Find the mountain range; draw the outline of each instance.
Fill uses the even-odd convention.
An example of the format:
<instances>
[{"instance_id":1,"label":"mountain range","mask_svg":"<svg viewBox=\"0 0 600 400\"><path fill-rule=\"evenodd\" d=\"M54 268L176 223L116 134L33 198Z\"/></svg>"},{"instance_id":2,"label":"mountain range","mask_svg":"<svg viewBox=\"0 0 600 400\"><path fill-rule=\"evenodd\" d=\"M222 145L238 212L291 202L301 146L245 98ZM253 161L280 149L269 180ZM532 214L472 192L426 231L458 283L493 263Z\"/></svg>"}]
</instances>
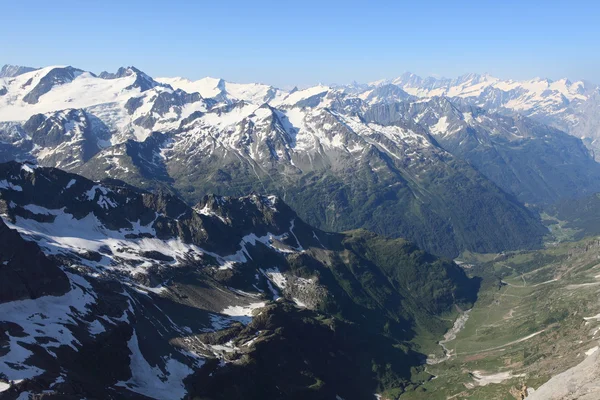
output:
<instances>
[{"instance_id":1,"label":"mountain range","mask_svg":"<svg viewBox=\"0 0 600 400\"><path fill-rule=\"evenodd\" d=\"M439 259L400 239L388 240L367 232L327 233L305 224L280 198L252 195L239 198L207 196L192 208L168 193L150 193L117 181L97 182L64 171L11 162L0 165L0 284L2 288L0 300L0 398L14 399L30 395L97 398L165 399L196 398L271 398L364 399L376 393L411 391L414 384L432 377L423 370L424 353L411 341L421 332L441 335L448 326L447 316L456 314L455 307L469 307L475 299L479 284L451 261Z\"/></svg>"},{"instance_id":2,"label":"mountain range","mask_svg":"<svg viewBox=\"0 0 600 400\"><path fill-rule=\"evenodd\" d=\"M519 114L530 117L582 139L589 148L597 152L600 122L598 118L598 109L600 105L600 86L587 81L572 82L566 78L554 81L549 79L537 78L525 81L503 80L488 75L468 74L455 79L422 78L411 73L406 73L396 79L374 82L367 86L361 96L368 96L384 87L390 85L418 98L428 98L436 96L442 96L457 100L495 112L512 115Z\"/></svg>"},{"instance_id":3,"label":"mountain range","mask_svg":"<svg viewBox=\"0 0 600 400\"><path fill-rule=\"evenodd\" d=\"M489 308L503 303L507 288L525 291L532 274L541 274L531 288L544 291L583 262L589 268L597 247L587 245L541 250L560 228L580 237L596 233L600 168L594 157L598 127L598 86L585 82L535 80L519 82L472 74L455 79L421 78L412 74L384 81L283 90L262 83L240 84L218 79L153 78L134 66L97 74L70 66L35 68L6 65L0 71L0 399L50 398L209 399L313 399L419 398L445 395L426 391L438 385L472 389L482 380L478 358L446 346L465 327L472 308L483 334L470 326L465 333L485 343L494 339ZM519 333L510 344L557 332L565 316L528 315L523 321L509 309L492 317ZM463 361L470 363L468 385L458 370L439 380L432 374ZM591 285L576 275L564 290ZM540 354L527 351L515 358L538 363ZM590 253L580 260L576 257L579 246ZM560 275L543 265L550 259ZM475 264L453 262L458 255ZM546 302L554 297L531 292Z\"/></svg>"},{"instance_id":4,"label":"mountain range","mask_svg":"<svg viewBox=\"0 0 600 400\"><path fill-rule=\"evenodd\" d=\"M28 161L77 173L92 179L115 178L146 189L163 188L193 204L209 193L238 196L253 192L276 194L286 201L308 222L320 228L338 231L363 228L391 237L404 237L437 254L453 257L464 251L490 252L539 246L547 231L536 215L522 204L550 204L565 198L588 195L600 190L600 169L582 140L542 124L539 119L487 110L464 93L475 93L464 88L492 84L495 91L505 87L493 78L475 75L452 81L423 80L412 75L388 82L340 87L317 86L301 90L284 91L264 84L236 84L208 77L195 82L180 78L153 78L133 67L95 74L71 67L32 68L8 66L2 69L0 107L0 161ZM543 97L563 87L553 83ZM565 85L587 94L583 85ZM511 93L520 93L530 86L525 85Z\"/></svg>"}]
</instances>

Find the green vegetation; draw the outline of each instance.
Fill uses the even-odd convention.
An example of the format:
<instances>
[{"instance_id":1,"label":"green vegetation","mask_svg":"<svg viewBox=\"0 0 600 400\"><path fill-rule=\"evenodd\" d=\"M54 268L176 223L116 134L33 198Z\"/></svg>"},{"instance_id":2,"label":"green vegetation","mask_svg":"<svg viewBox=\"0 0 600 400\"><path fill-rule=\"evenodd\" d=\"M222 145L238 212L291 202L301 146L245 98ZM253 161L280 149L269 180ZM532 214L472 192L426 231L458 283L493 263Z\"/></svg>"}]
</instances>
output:
<instances>
[{"instance_id":1,"label":"green vegetation","mask_svg":"<svg viewBox=\"0 0 600 400\"><path fill-rule=\"evenodd\" d=\"M556 217L552 216L545 212L541 214L542 222L549 228L550 232L546 239L546 240L550 245L567 241L575 241L579 238L581 238L582 230L574 227L567 221L560 220Z\"/></svg>"},{"instance_id":2,"label":"green vegetation","mask_svg":"<svg viewBox=\"0 0 600 400\"><path fill-rule=\"evenodd\" d=\"M553 219L558 222L559 228L551 227L553 234L556 229L564 236L566 235L568 240L579 240L587 236L600 235L600 193L581 198L565 200L546 208L547 219Z\"/></svg>"},{"instance_id":3,"label":"green vegetation","mask_svg":"<svg viewBox=\"0 0 600 400\"><path fill-rule=\"evenodd\" d=\"M192 206L208 194L243 196L252 192L280 195L307 223L325 230L337 232L361 228L389 237L400 237L408 239L429 252L448 257L455 257L465 250L480 252L540 248L546 230L538 218L514 198L503 191L467 163L435 151L416 160L396 161L372 147L360 160L350 157L314 159L307 165L292 168L278 163L259 165L230 153L190 159L185 162L178 157L172 162L165 164L153 162L165 138L155 134L142 143L128 142L119 146L119 156L109 157L122 167L117 170L101 152L76 171L94 179L101 179L108 175L142 188L158 188L171 190Z\"/></svg>"},{"instance_id":4,"label":"green vegetation","mask_svg":"<svg viewBox=\"0 0 600 400\"><path fill-rule=\"evenodd\" d=\"M551 377L581 362L587 350L597 345L600 331L600 321L583 319L598 314L600 310L597 299L597 291L600 287L600 264L597 257L600 251L600 239L592 238L575 243L563 243L541 251L500 254L463 254L462 260L469 274L484 276L477 301L470 312L467 322L454 339L445 344L453 357L436 365L428 365L427 371L437 377L422 385L421 392L414 391L401 395L400 399L432 399L463 398L489 400L498 399L514 399L513 394L525 386L537 388Z\"/></svg>"},{"instance_id":5,"label":"green vegetation","mask_svg":"<svg viewBox=\"0 0 600 400\"><path fill-rule=\"evenodd\" d=\"M303 310L284 302L274 302L260 312L246 328L240 326L201 338L204 343L225 343L231 340L240 348L251 339L258 338L253 349L227 367L216 369L208 365L194 379L192 393L199 398L237 398L239 392L250 398L300 398L330 399L338 395L347 400L368 398L379 392L393 398L410 391L423 391L422 386L430 377L423 364L424 357L416 338L431 344L449 328L458 314L456 306L466 309L473 306L479 286L479 279L467 277L463 270L450 260L437 258L402 239L390 240L363 230L339 234L318 233L323 247L311 247L303 253L286 257L260 247L248 249L252 260L237 277L223 277L223 279L240 279L247 273L253 283L255 270L265 265L277 265L280 271L313 280L319 288L314 290L314 298L302 298L316 305L315 311ZM302 236L305 225L298 223L296 233Z\"/></svg>"}]
</instances>

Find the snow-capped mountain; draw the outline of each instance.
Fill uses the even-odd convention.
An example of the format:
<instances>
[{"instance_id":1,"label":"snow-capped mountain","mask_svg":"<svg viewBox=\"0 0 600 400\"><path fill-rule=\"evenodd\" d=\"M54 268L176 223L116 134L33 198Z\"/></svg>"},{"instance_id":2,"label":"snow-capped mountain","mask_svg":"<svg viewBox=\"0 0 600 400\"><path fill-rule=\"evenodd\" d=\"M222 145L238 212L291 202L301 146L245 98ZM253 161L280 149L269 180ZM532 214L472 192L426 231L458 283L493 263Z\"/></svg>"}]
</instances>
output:
<instances>
[{"instance_id":1,"label":"snow-capped mountain","mask_svg":"<svg viewBox=\"0 0 600 400\"><path fill-rule=\"evenodd\" d=\"M289 93L268 85L255 83L247 84L243 84L227 82L222 79L207 77L196 81L191 81L184 78L157 78L156 81L169 85L175 89L179 89L189 93L198 93L205 98L210 98L226 102L230 102L242 100L250 103L261 104L277 100L287 95Z\"/></svg>"},{"instance_id":2,"label":"snow-capped mountain","mask_svg":"<svg viewBox=\"0 0 600 400\"><path fill-rule=\"evenodd\" d=\"M8 78L15 77L24 73L30 72L36 70L36 68L22 66L14 65L4 65L0 70L0 78Z\"/></svg>"},{"instance_id":3,"label":"snow-capped mountain","mask_svg":"<svg viewBox=\"0 0 600 400\"><path fill-rule=\"evenodd\" d=\"M0 79L0 86L4 87L5 94L0 97L0 121L25 121L37 114L47 114L70 109L81 109L99 119L112 132L111 143L117 143L131 137L141 140L145 139L153 129L159 130L172 129L177 126L181 118L185 118L196 111L205 111L209 105L201 96L178 91L155 81L147 75L133 67L123 68L114 74L104 73L97 75L70 67L47 67L10 78Z\"/></svg>"},{"instance_id":4,"label":"snow-capped mountain","mask_svg":"<svg viewBox=\"0 0 600 400\"><path fill-rule=\"evenodd\" d=\"M411 74L395 80L342 87L317 86L288 92L262 84L237 84L218 79L153 78L133 66L96 74L69 66L34 68L6 66L0 75L0 162L0 226L0 398L17 399L32 395L78 398L283 398L363 399L386 390L401 392L430 377L422 366L424 356L411 340L417 331L441 336L457 306L470 307L478 288L457 265L419 250L453 257L463 251L494 252L540 246L547 229L524 203L546 204L571 196L582 196L600 190L600 168L580 139L538 121L571 121L569 115L578 115L572 126L592 127L597 87L564 81L504 82L488 76L470 75L454 80L422 79ZM366 228L389 237L405 237L416 243L384 238L360 229L334 235L318 228L337 230Z\"/></svg>"},{"instance_id":5,"label":"snow-capped mountain","mask_svg":"<svg viewBox=\"0 0 600 400\"><path fill-rule=\"evenodd\" d=\"M426 330L440 337L447 322L443 318L458 305L470 306L479 285L452 262L437 259L402 240L387 240L365 232L329 234L305 224L279 197L252 195L240 198L207 196L193 208L168 193L150 193L116 181L96 182L56 169L9 162L0 167L0 398L14 399L32 396L74 398L178 399L185 398L274 398L283 393L290 397L363 399L386 389L402 390L411 383L411 366L422 372L422 356L409 341L416 330ZM386 368L385 380L377 375L374 368ZM315 389L314 378L325 383Z\"/></svg>"},{"instance_id":6,"label":"snow-capped mountain","mask_svg":"<svg viewBox=\"0 0 600 400\"><path fill-rule=\"evenodd\" d=\"M505 116L491 113L481 108L460 102L452 101L445 97L434 97L430 99L410 102L376 104L363 114L366 121L376 121L385 125L401 124L407 117L426 128L440 145L455 156L465 159L504 190L515 195L521 201L533 204L551 204L561 199L581 197L600 190L600 167L580 140L566 133L542 124L533 119L520 116Z\"/></svg>"},{"instance_id":7,"label":"snow-capped mountain","mask_svg":"<svg viewBox=\"0 0 600 400\"><path fill-rule=\"evenodd\" d=\"M434 253L454 256L464 249L485 252L538 245L546 230L520 202L549 203L567 196L577 196L600 190L598 166L577 139L525 119L503 117L472 106L468 96L459 96L454 92L473 93L470 87L492 83L501 88L500 82L486 76L468 76L454 81L424 80L411 75L399 80L347 87L317 86L288 92L261 84L236 84L208 77L194 82L181 78L153 78L133 67L95 74L70 67L47 67L0 80L6 92L0 99L0 155L3 160L27 160L76 172L94 179L117 178L141 187L171 190L193 205L208 193L239 196L254 191L281 195L310 223L325 229L342 230L364 227L386 235L408 238ZM451 96L452 103L444 104L440 97L427 97L440 94ZM560 168L560 179L546 179ZM481 213L481 204L489 205L489 212ZM425 86L427 91L416 91L416 86ZM524 160L511 166L511 159Z\"/></svg>"},{"instance_id":8,"label":"snow-capped mountain","mask_svg":"<svg viewBox=\"0 0 600 400\"><path fill-rule=\"evenodd\" d=\"M406 73L398 78L370 83L359 96L365 98L386 86L392 85L415 97L422 98L430 98L440 96L456 99L491 111L528 116L582 139L590 149L598 153L600 134L600 86L589 82L581 81L572 82L567 79L553 80L538 78L524 81L502 80L488 75L468 74L455 79L422 78L412 73ZM376 98L377 102L395 101L394 97L382 98Z\"/></svg>"}]
</instances>

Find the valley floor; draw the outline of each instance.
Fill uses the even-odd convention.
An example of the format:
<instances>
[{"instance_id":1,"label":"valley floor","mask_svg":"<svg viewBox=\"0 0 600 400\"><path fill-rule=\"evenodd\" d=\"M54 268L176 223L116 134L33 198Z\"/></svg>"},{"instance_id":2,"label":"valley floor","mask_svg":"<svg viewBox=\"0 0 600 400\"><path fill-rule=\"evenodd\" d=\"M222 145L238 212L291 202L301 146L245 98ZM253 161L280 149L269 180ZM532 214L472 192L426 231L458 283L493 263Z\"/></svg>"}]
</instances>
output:
<instances>
[{"instance_id":1,"label":"valley floor","mask_svg":"<svg viewBox=\"0 0 600 400\"><path fill-rule=\"evenodd\" d=\"M404 394L401 399L502 399L519 399L530 396L552 377L597 355L600 336L600 303L598 293L600 286L600 239L595 238L573 243L564 243L541 251L496 255L466 255L462 264L468 273L484 277L479 299L471 310L464 314L460 329L445 338L437 348L431 348L430 360L435 359L426 369L434 377L421 388L424 392L417 391ZM575 391L587 382L580 382L571 389Z\"/></svg>"}]
</instances>

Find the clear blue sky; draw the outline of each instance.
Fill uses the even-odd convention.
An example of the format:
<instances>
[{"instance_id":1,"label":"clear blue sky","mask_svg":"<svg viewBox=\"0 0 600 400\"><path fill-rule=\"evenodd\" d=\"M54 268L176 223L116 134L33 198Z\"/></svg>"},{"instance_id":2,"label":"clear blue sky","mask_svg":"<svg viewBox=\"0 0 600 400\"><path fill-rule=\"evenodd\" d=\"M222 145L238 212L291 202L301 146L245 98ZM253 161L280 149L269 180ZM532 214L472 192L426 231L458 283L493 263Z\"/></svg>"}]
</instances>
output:
<instances>
[{"instance_id":1,"label":"clear blue sky","mask_svg":"<svg viewBox=\"0 0 600 400\"><path fill-rule=\"evenodd\" d=\"M36 66L67 64L91 71L114 70L123 65L134 65L153 76L183 76L195 79L205 76L214 76L240 82L257 81L283 86L321 83L345 83L355 80L362 82L397 76L406 71L427 75L452 77L469 72L485 72L504 78L522 79L536 77L587 79L600 83L600 1L481 0L477 1L352 1L302 0L298 1L176 0L167 1L111 0L90 1L52 0L16 1L2 0L0 29L0 63Z\"/></svg>"}]
</instances>

